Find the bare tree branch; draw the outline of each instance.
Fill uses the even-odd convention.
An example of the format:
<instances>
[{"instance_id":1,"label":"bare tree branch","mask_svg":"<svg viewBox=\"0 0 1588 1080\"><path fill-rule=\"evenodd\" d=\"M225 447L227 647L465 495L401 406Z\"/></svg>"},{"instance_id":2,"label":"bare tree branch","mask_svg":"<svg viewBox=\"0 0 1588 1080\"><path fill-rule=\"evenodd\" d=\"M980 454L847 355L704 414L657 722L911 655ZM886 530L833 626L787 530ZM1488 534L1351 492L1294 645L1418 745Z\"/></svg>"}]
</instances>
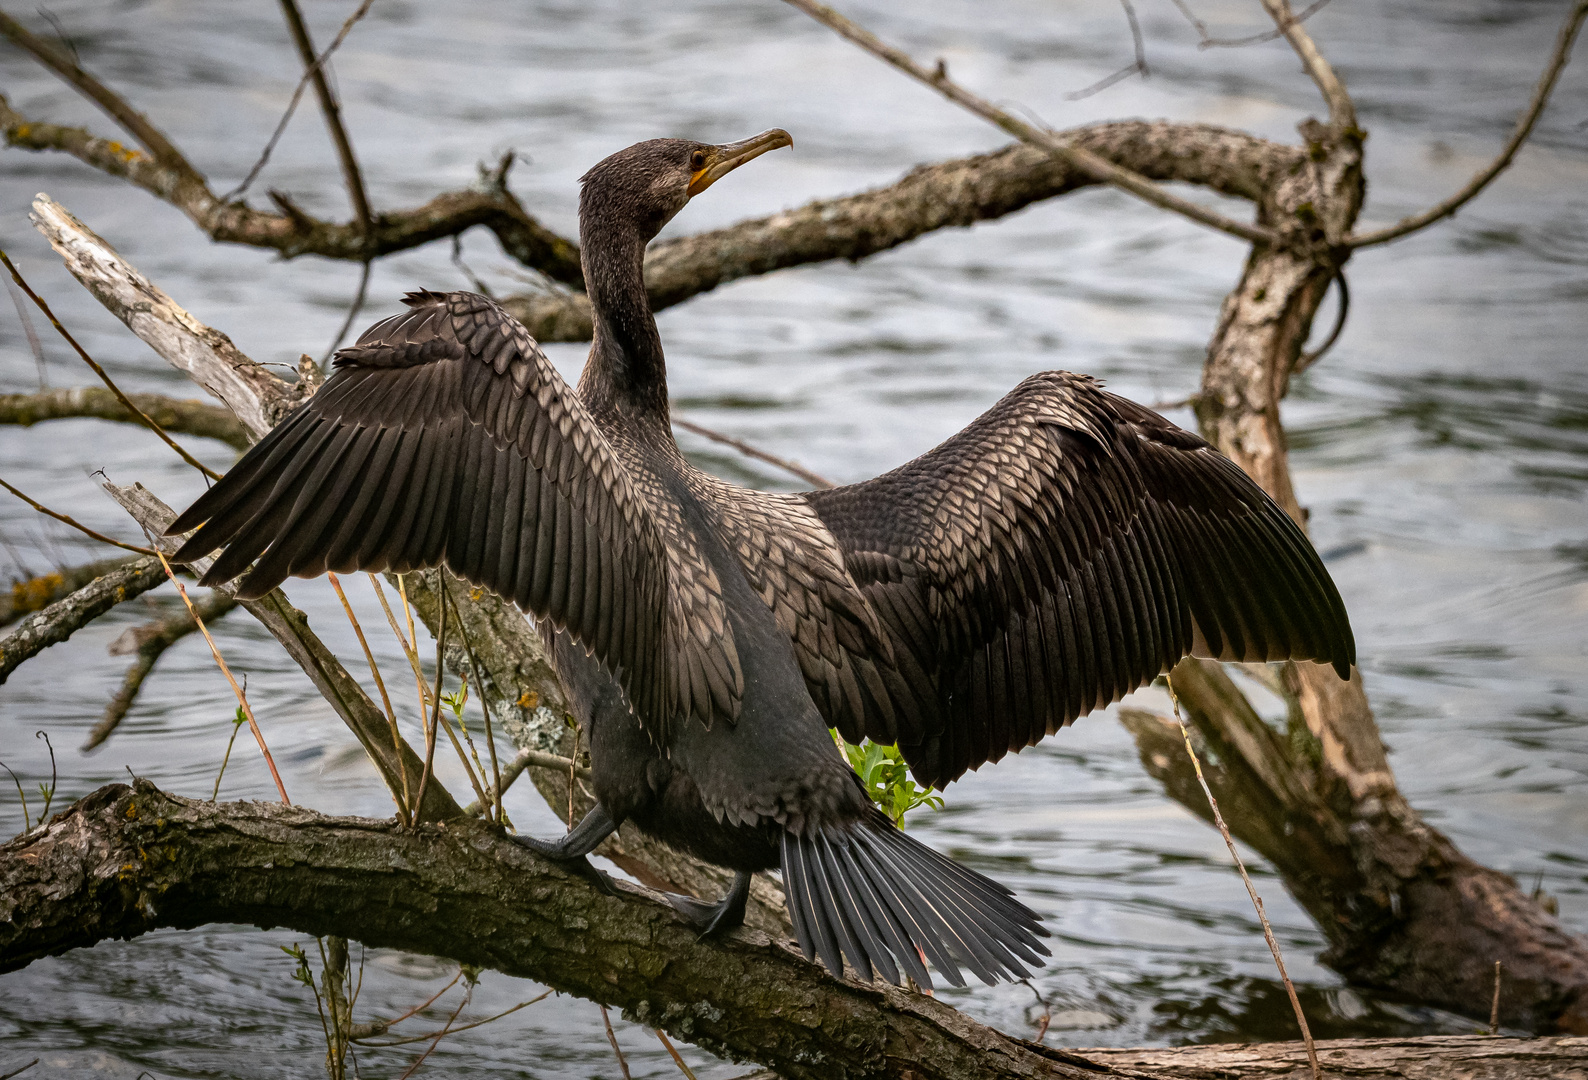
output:
<instances>
[{"instance_id":1,"label":"bare tree branch","mask_svg":"<svg viewBox=\"0 0 1588 1080\"><path fill-rule=\"evenodd\" d=\"M1318 1047L1328 1062L1329 1076L1362 1080L1456 1080L1568 1080L1582 1068L1584 1052L1578 1038L1514 1039L1475 1035L1320 1040ZM1175 1073L1213 1080L1278 1080L1301 1075L1306 1066L1305 1048L1300 1042L1186 1046L1169 1048L1102 1048L1077 1050L1091 1059L1132 1071L1143 1080L1151 1080Z\"/></svg>"},{"instance_id":2,"label":"bare tree branch","mask_svg":"<svg viewBox=\"0 0 1588 1080\"><path fill-rule=\"evenodd\" d=\"M418 208L382 213L375 218L372 238L367 244L358 223L327 223L300 212L272 214L218 198L200 178L189 177L154 158L116 142L94 136L84 128L29 121L0 96L0 126L9 145L31 150L55 150L68 153L90 166L130 182L176 207L214 240L276 250L288 258L306 254L356 261L410 249L479 225L492 229L507 255L564 283L582 284L577 246L549 230L529 215L503 184L439 195Z\"/></svg>"},{"instance_id":3,"label":"bare tree branch","mask_svg":"<svg viewBox=\"0 0 1588 1080\"><path fill-rule=\"evenodd\" d=\"M0 12L0 32L39 61L99 107L182 182L203 183L203 177L162 133L138 111L85 70L61 48L33 34L5 12Z\"/></svg>"},{"instance_id":4,"label":"bare tree branch","mask_svg":"<svg viewBox=\"0 0 1588 1080\"><path fill-rule=\"evenodd\" d=\"M4 480L0 478L0 486L38 512L63 523L99 542L130 551L145 554L153 554L152 549L122 542L83 525L72 517L53 510L29 496Z\"/></svg>"},{"instance_id":5,"label":"bare tree branch","mask_svg":"<svg viewBox=\"0 0 1588 1080\"><path fill-rule=\"evenodd\" d=\"M0 592L0 628L27 615L40 610L63 598L97 578L131 563L136 556L129 555L65 568L13 583L8 592Z\"/></svg>"},{"instance_id":6,"label":"bare tree branch","mask_svg":"<svg viewBox=\"0 0 1588 1080\"><path fill-rule=\"evenodd\" d=\"M1318 49L1302 22L1292 11L1289 0L1260 0L1278 28L1302 61L1304 67L1318 88L1329 108L1331 125L1338 131L1345 132L1356 128L1356 118L1353 101L1331 66Z\"/></svg>"},{"instance_id":7,"label":"bare tree branch","mask_svg":"<svg viewBox=\"0 0 1588 1080\"><path fill-rule=\"evenodd\" d=\"M198 625L190 613L184 609L158 620L128 629L109 647L112 655L134 655L135 659L116 694L109 703L101 720L91 731L80 749L85 752L96 748L110 736L128 712L143 684L159 659L170 646L198 630ZM236 607L236 600L219 593L213 593L196 603L199 616L209 625Z\"/></svg>"},{"instance_id":8,"label":"bare tree branch","mask_svg":"<svg viewBox=\"0 0 1588 1080\"><path fill-rule=\"evenodd\" d=\"M1011 214L1040 201L1101 183L1095 178L1040 148L1018 143L995 152L918 167L891 185L835 199L815 200L800 208L653 245L646 258L646 278L653 309L660 310L740 278L833 259L859 260L946 227L964 227ZM1259 202L1306 161L1307 149L1279 144L1213 125L1122 120L1065 131L1069 142L1155 179L1194 183L1226 195ZM591 330L588 300L582 293L544 292L506 297L502 302L541 341L588 340Z\"/></svg>"},{"instance_id":9,"label":"bare tree branch","mask_svg":"<svg viewBox=\"0 0 1588 1080\"><path fill-rule=\"evenodd\" d=\"M1353 249L1389 242L1418 231L1454 213L1479 193L1497 176L1509 166L1520 148L1527 140L1546 105L1561 73L1569 62L1575 38L1588 14L1588 0L1577 0L1558 34L1554 50L1534 91L1529 106L1519 119L1507 144L1491 163L1472 177L1466 185L1447 199L1424 211L1406 218L1391 226L1349 237L1344 242Z\"/></svg>"},{"instance_id":10,"label":"bare tree branch","mask_svg":"<svg viewBox=\"0 0 1588 1080\"><path fill-rule=\"evenodd\" d=\"M665 903L624 882L609 896L590 882L503 839L495 828L466 818L407 831L392 821L334 817L272 803L212 803L182 799L140 782L103 788L24 839L0 846L0 971L108 937L132 937L161 926L190 927L214 921L242 922L352 938L368 945L452 957L624 1009L632 1019L727 1056L760 1061L792 1080L843 1080L884 1074L930 1080L1099 1080L1127 1075L1069 1053L1026 1043L978 1024L932 997L884 985L839 981L779 940L749 928L706 942Z\"/></svg>"},{"instance_id":11,"label":"bare tree branch","mask_svg":"<svg viewBox=\"0 0 1588 1080\"><path fill-rule=\"evenodd\" d=\"M1268 229L1239 222L1161 189L1148 178L1067 141L1061 134L1033 126L969 92L949 79L942 65L935 71L924 68L900 50L890 47L863 28L826 5L810 0L785 0L848 39L951 100L1025 142L1043 148L1099 182L1110 183L1158 207L1181 214L1197 222L1258 244L1273 245L1283 243L1280 235Z\"/></svg>"},{"instance_id":12,"label":"bare tree branch","mask_svg":"<svg viewBox=\"0 0 1588 1080\"><path fill-rule=\"evenodd\" d=\"M4 682L19 665L49 646L65 641L77 630L124 601L131 599L163 583L167 578L157 558L145 556L96 578L89 584L23 620L12 632L0 640L0 684Z\"/></svg>"},{"instance_id":13,"label":"bare tree branch","mask_svg":"<svg viewBox=\"0 0 1588 1080\"><path fill-rule=\"evenodd\" d=\"M326 78L324 69L329 50L325 57L317 56L295 0L280 0L284 16L305 69L315 88L317 97L337 154L357 223L366 242L373 236L373 217L359 166L341 117L340 106ZM366 0L349 22L356 22L368 9L370 0Z\"/></svg>"},{"instance_id":14,"label":"bare tree branch","mask_svg":"<svg viewBox=\"0 0 1588 1080\"><path fill-rule=\"evenodd\" d=\"M27 393L0 395L0 424L26 427L44 421L79 418L92 418L139 424L139 420L123 406L114 393L102 387L80 387ZM242 423L225 408L194 400L180 400L156 394L132 393L127 395L139 410L153 419L168 431L220 440L239 450L247 449L252 440Z\"/></svg>"}]
</instances>

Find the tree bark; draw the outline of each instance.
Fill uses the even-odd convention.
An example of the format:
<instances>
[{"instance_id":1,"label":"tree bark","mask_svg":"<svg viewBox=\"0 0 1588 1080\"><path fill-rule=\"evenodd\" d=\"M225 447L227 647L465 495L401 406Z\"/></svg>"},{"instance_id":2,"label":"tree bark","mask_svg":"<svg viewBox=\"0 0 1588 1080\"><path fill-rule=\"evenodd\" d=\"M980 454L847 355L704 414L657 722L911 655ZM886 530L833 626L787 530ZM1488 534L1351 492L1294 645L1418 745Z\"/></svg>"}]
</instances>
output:
<instances>
[{"instance_id":1,"label":"tree bark","mask_svg":"<svg viewBox=\"0 0 1588 1080\"><path fill-rule=\"evenodd\" d=\"M707 943L668 906L637 887L619 883L615 896L506 840L484 823L461 818L405 830L392 821L331 817L276 803L212 803L175 797L141 781L104 787L54 818L46 828L0 847L0 972L108 938L130 938L160 927L189 928L215 921L253 923L448 958L520 976L624 1010L624 1015L731 1058L761 1062L791 1080L893 1075L932 1080L1051 1078L1082 1080L1126 1074L1066 1052L1025 1042L987 1029L932 998L886 985L840 981L778 940L750 928Z\"/></svg>"},{"instance_id":2,"label":"tree bark","mask_svg":"<svg viewBox=\"0 0 1588 1080\"><path fill-rule=\"evenodd\" d=\"M1578 1080L1588 1075L1588 1043L1579 1038L1512 1039L1477 1035L1320 1041L1317 1047L1326 1076L1361 1080ZM1310 1076L1305 1049L1300 1042L1263 1044L1193 1046L1159 1049L1084 1049L1076 1052L1143 1077L1181 1076L1190 1080L1303 1080Z\"/></svg>"},{"instance_id":3,"label":"tree bark","mask_svg":"<svg viewBox=\"0 0 1588 1080\"><path fill-rule=\"evenodd\" d=\"M30 426L43 421L85 417L137 423L142 422L126 409L107 387L79 387L36 392L0 395L0 424ZM134 393L127 395L140 410L169 432L189 434L221 440L239 450L245 450L252 442L245 427L225 408L198 401L179 401L159 394Z\"/></svg>"},{"instance_id":4,"label":"tree bark","mask_svg":"<svg viewBox=\"0 0 1588 1080\"><path fill-rule=\"evenodd\" d=\"M23 662L48 647L66 641L75 631L116 606L162 584L167 578L157 559L143 556L108 571L77 590L22 620L16 628L0 640L0 685Z\"/></svg>"}]
</instances>

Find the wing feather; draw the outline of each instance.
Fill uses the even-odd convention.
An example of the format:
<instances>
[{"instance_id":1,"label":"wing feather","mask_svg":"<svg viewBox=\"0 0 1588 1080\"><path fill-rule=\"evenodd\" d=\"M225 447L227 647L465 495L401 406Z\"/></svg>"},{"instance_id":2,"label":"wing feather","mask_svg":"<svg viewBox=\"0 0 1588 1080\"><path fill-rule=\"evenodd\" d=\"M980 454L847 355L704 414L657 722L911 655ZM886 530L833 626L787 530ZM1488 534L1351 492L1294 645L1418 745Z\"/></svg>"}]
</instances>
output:
<instances>
[{"instance_id":1,"label":"wing feather","mask_svg":"<svg viewBox=\"0 0 1588 1080\"><path fill-rule=\"evenodd\" d=\"M868 690L857 726L876 741L898 742L917 779L938 786L1009 751L1017 751L1145 683L1190 652L1227 659L1309 659L1332 664L1344 678L1355 658L1354 640L1339 594L1303 532L1244 473L1200 439L1081 376L1053 371L1032 377L959 435L917 460L872 481L804 496L842 549L846 567L889 638L894 665L877 669L891 716ZM865 649L848 643L845 658L854 667L867 661Z\"/></svg>"},{"instance_id":2,"label":"wing feather","mask_svg":"<svg viewBox=\"0 0 1588 1080\"><path fill-rule=\"evenodd\" d=\"M309 402L283 421L171 526L172 535L197 529L177 554L185 562L224 547L205 583L214 585L245 573L238 594L259 597L291 575L383 569L404 573L444 564L472 583L492 589L570 633L617 675L647 730L661 742L684 716L736 718L743 686L721 597L687 533L662 539L654 490L641 488L574 390L567 386L524 328L488 298L466 293L409 293L406 310L375 325L337 356L335 373ZM674 567L693 575L686 584L677 580Z\"/></svg>"}]
</instances>

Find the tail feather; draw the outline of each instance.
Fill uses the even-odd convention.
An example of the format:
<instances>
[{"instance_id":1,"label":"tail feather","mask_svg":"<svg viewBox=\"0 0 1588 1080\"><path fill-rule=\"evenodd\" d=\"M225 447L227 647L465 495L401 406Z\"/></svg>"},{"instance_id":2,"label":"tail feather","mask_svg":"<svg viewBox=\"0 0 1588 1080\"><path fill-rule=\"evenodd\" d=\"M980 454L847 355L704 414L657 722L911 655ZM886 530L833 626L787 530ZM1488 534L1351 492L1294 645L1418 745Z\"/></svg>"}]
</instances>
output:
<instances>
[{"instance_id":1,"label":"tail feather","mask_svg":"<svg viewBox=\"0 0 1588 1080\"><path fill-rule=\"evenodd\" d=\"M898 983L901 969L920 985L931 985L923 956L953 985L964 985L963 967L990 984L1003 979L1020 980L1049 953L1038 937L1047 936L1035 913L1014 899L1007 889L962 867L903 833L878 812L849 827L782 836L783 873L791 918L803 953L838 974L844 963L867 982L876 974Z\"/></svg>"}]
</instances>

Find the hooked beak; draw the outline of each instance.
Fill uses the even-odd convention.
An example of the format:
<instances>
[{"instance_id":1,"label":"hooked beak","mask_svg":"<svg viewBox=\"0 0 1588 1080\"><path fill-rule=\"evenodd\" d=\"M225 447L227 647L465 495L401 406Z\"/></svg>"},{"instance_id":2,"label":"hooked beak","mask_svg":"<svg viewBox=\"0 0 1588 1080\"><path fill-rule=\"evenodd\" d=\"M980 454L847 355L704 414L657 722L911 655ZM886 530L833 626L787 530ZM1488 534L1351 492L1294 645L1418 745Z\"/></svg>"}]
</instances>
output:
<instances>
[{"instance_id":1,"label":"hooked beak","mask_svg":"<svg viewBox=\"0 0 1588 1080\"><path fill-rule=\"evenodd\" d=\"M704 191L717 180L747 162L769 151L794 145L791 136L782 129L774 128L738 142L716 146L710 153L707 164L693 175L687 189L688 196L692 197Z\"/></svg>"}]
</instances>

